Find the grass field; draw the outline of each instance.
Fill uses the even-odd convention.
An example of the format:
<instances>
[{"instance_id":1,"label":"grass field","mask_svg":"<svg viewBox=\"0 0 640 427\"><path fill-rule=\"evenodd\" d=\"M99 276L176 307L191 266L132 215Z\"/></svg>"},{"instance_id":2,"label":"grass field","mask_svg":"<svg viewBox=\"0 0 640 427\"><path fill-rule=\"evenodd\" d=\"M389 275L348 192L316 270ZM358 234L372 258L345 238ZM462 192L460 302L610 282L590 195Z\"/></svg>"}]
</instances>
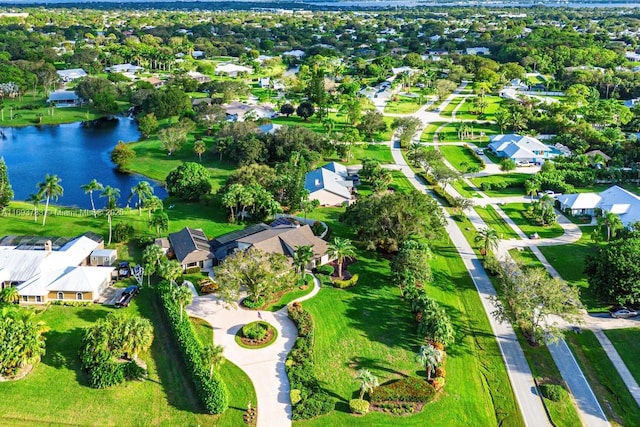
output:
<instances>
[{"instance_id":1,"label":"grass field","mask_svg":"<svg viewBox=\"0 0 640 427\"><path fill-rule=\"evenodd\" d=\"M423 131L419 141L423 142L432 143L436 130L441 126L447 123L448 122L432 122L427 125Z\"/></svg>"},{"instance_id":2,"label":"grass field","mask_svg":"<svg viewBox=\"0 0 640 427\"><path fill-rule=\"evenodd\" d=\"M347 163L335 155L323 159L328 162L335 161L346 165L361 164L363 159L368 158L376 160L383 164L393 164L393 159L388 145L384 144L357 143L352 145L351 152L352 156Z\"/></svg>"},{"instance_id":3,"label":"grass field","mask_svg":"<svg viewBox=\"0 0 640 427\"><path fill-rule=\"evenodd\" d=\"M622 359L636 381L640 381L640 359L637 357L640 350L640 328L629 328L627 329L607 330L603 331L613 344Z\"/></svg>"},{"instance_id":4,"label":"grass field","mask_svg":"<svg viewBox=\"0 0 640 427\"><path fill-rule=\"evenodd\" d=\"M140 355L149 367L149 380L129 382L103 390L91 389L87 384L86 373L80 370L78 353L82 329L115 310L104 306L74 307L50 306L37 317L52 329L47 334L47 352L42 361L27 377L20 381L0 383L0 394L12 398L0 400L0 425L60 425L72 423L78 425L213 425L234 427L242 424L242 414L248 402L255 397L250 381L238 368L229 363L222 365L221 374L230 387L230 408L224 415L212 416L204 413L166 323L162 316L159 302L152 289L145 288L129 307L119 312L124 315L138 315L150 319L154 325L154 342L149 352Z\"/></svg>"},{"instance_id":5,"label":"grass field","mask_svg":"<svg viewBox=\"0 0 640 427\"><path fill-rule=\"evenodd\" d=\"M589 312L603 312L608 311L609 305L601 301L590 288L584 272L584 261L587 255L595 251L595 247L590 236L595 227L581 227L582 235L578 241L569 245L549 246L540 246L540 250L551 265L555 268L565 281L580 288L581 300Z\"/></svg>"},{"instance_id":6,"label":"grass field","mask_svg":"<svg viewBox=\"0 0 640 427\"><path fill-rule=\"evenodd\" d=\"M489 142L489 137L499 133L500 129L497 125L488 123L471 123L473 130L473 137L462 139L458 138L458 126L463 122L452 122L448 124L438 132L439 142L443 143L450 142L470 142L480 147L485 147Z\"/></svg>"},{"instance_id":7,"label":"grass field","mask_svg":"<svg viewBox=\"0 0 640 427\"><path fill-rule=\"evenodd\" d=\"M446 160L453 165L455 169L462 173L468 172L468 167L475 167L483 169L483 164L475 157L471 153L469 148L456 145L450 145L448 146L443 146L439 147L441 152Z\"/></svg>"},{"instance_id":8,"label":"grass field","mask_svg":"<svg viewBox=\"0 0 640 427\"><path fill-rule=\"evenodd\" d=\"M389 283L389 261L373 252L358 252L358 260L349 270L360 275L359 286L346 290L323 288L317 297L302 304L312 313L316 325L315 358L317 375L323 382L323 387L338 400L335 411L325 416L305 422L295 422L295 426L330 426L343 425L366 426L409 426L422 425L436 419L440 425L523 425L500 353L476 291L457 252L446 242L434 242L433 247L435 256L431 264L435 280L427 288L427 293L445 307L452 318L456 332L456 343L448 349L447 366L447 384L444 395L436 402L430 404L419 414L408 417L395 417L372 412L365 417L354 417L349 414L348 400L357 395L357 384L352 380L358 368L369 368L382 382L407 375L422 376L425 370L414 362L414 354L420 344L415 333L416 325L406 301L402 300L398 289ZM333 222L342 209L318 209L313 214L315 218L329 222L332 228L332 236L354 237L347 228ZM383 315L385 322L378 321Z\"/></svg>"},{"instance_id":9,"label":"grass field","mask_svg":"<svg viewBox=\"0 0 640 427\"><path fill-rule=\"evenodd\" d=\"M509 187L499 190L491 190L483 191L487 196L492 197L519 196L524 195L524 181L531 176L527 174L515 173L511 173L507 174L494 175L472 178L470 179L473 184L480 189L483 182L496 183L506 182Z\"/></svg>"},{"instance_id":10,"label":"grass field","mask_svg":"<svg viewBox=\"0 0 640 427\"><path fill-rule=\"evenodd\" d=\"M585 376L599 401L609 420L613 426L635 426L640 425L640 409L604 351L593 333L589 330L583 330L581 334L568 333L565 338L578 362Z\"/></svg>"},{"instance_id":11,"label":"grass field","mask_svg":"<svg viewBox=\"0 0 640 427\"><path fill-rule=\"evenodd\" d=\"M412 97L401 95L397 95L397 101L390 100L385 106L384 111L385 113L396 114L411 114L416 112L423 105L418 102L419 97Z\"/></svg>"},{"instance_id":12,"label":"grass field","mask_svg":"<svg viewBox=\"0 0 640 427\"><path fill-rule=\"evenodd\" d=\"M509 216L522 231L528 236L537 233L542 238L551 238L558 237L564 234L564 231L560 225L556 224L549 226L540 226L531 222L529 219L524 217L523 213L526 208L526 203L509 203L500 207L503 212Z\"/></svg>"},{"instance_id":13,"label":"grass field","mask_svg":"<svg viewBox=\"0 0 640 427\"><path fill-rule=\"evenodd\" d=\"M505 221L490 204L486 206L479 206L473 207L478 214L489 227L494 229L498 234L502 236L502 239L520 239L518 235Z\"/></svg>"},{"instance_id":14,"label":"grass field","mask_svg":"<svg viewBox=\"0 0 640 427\"><path fill-rule=\"evenodd\" d=\"M495 112L500 106L502 99L498 96L494 96L488 95L484 98L488 105L485 110L483 120L495 120ZM473 102L473 98L469 98L465 104L456 112L456 118L462 120L478 120L479 116L470 112L474 110Z\"/></svg>"},{"instance_id":15,"label":"grass field","mask_svg":"<svg viewBox=\"0 0 640 427\"><path fill-rule=\"evenodd\" d=\"M465 98L463 97L456 96L451 100L441 112L440 115L444 117L452 117L452 113L459 104L464 101Z\"/></svg>"}]
</instances>

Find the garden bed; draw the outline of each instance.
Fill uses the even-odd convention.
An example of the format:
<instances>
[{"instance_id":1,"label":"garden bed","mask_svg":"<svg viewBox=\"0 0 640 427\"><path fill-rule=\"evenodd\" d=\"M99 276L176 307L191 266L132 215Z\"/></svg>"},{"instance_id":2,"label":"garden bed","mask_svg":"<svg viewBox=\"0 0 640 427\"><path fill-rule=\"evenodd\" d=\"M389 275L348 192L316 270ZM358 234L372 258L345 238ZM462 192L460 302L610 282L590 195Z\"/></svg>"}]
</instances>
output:
<instances>
[{"instance_id":1,"label":"garden bed","mask_svg":"<svg viewBox=\"0 0 640 427\"><path fill-rule=\"evenodd\" d=\"M276 329L268 323L264 321L256 321L245 325L236 333L235 340L242 348L258 349L266 347L271 344L276 340L278 335ZM252 326L257 327L262 327L265 331L263 336L259 338L252 338L245 336L244 332L247 327L251 328Z\"/></svg>"}]
</instances>

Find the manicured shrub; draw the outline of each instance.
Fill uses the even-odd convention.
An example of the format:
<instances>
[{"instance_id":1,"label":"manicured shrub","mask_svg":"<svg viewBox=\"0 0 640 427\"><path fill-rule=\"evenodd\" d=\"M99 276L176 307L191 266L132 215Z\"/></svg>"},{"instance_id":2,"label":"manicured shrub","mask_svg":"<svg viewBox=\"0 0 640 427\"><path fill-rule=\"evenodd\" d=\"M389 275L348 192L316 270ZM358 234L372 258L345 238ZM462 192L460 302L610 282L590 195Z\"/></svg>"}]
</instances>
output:
<instances>
[{"instance_id":1,"label":"manicured shrub","mask_svg":"<svg viewBox=\"0 0 640 427\"><path fill-rule=\"evenodd\" d=\"M293 408L292 413L293 420L300 420L312 418L329 412L334 409L335 402L329 395L322 391L318 380L315 376L312 357L313 337L313 320L310 314L297 301L288 306L289 316L298 328L298 336L285 364L290 384L292 390L298 390L300 394L300 399Z\"/></svg>"},{"instance_id":2,"label":"manicured shrub","mask_svg":"<svg viewBox=\"0 0 640 427\"><path fill-rule=\"evenodd\" d=\"M343 289L350 288L356 285L358 281L359 277L358 274L354 274L349 280L332 279L333 286L337 288Z\"/></svg>"},{"instance_id":3,"label":"manicured shrub","mask_svg":"<svg viewBox=\"0 0 640 427\"><path fill-rule=\"evenodd\" d=\"M166 315L188 370L191 374L198 394L210 414L218 414L224 412L228 407L228 391L226 385L216 371L210 379L209 372L209 367L204 365L202 358L202 346L188 317L180 315L180 307L173 298L169 282L164 281L159 286L160 294Z\"/></svg>"},{"instance_id":4,"label":"manicured shrub","mask_svg":"<svg viewBox=\"0 0 640 427\"><path fill-rule=\"evenodd\" d=\"M325 264L320 266L317 269L317 274L322 275L326 275L331 276L334 272L334 267L329 264Z\"/></svg>"},{"instance_id":5,"label":"manicured shrub","mask_svg":"<svg viewBox=\"0 0 640 427\"><path fill-rule=\"evenodd\" d=\"M254 301L247 297L242 300L242 305L243 305L248 308L253 309L257 309L261 307L265 304L264 298L260 297L255 301Z\"/></svg>"},{"instance_id":6,"label":"manicured shrub","mask_svg":"<svg viewBox=\"0 0 640 427\"><path fill-rule=\"evenodd\" d=\"M255 340L259 340L263 338L267 334L268 326L263 324L259 322L252 322L242 327L242 335L246 338Z\"/></svg>"},{"instance_id":7,"label":"manicured shrub","mask_svg":"<svg viewBox=\"0 0 640 427\"><path fill-rule=\"evenodd\" d=\"M290 392L290 397L292 405L296 405L302 399L300 390L296 389L292 389Z\"/></svg>"},{"instance_id":8,"label":"manicured shrub","mask_svg":"<svg viewBox=\"0 0 640 427\"><path fill-rule=\"evenodd\" d=\"M185 272L187 274L195 274L200 273L201 269L200 267L196 266L192 267L188 267Z\"/></svg>"},{"instance_id":9,"label":"manicured shrub","mask_svg":"<svg viewBox=\"0 0 640 427\"><path fill-rule=\"evenodd\" d=\"M445 384L445 378L441 377L435 377L437 378L433 378L430 383L434 388L437 391L441 390L444 386Z\"/></svg>"},{"instance_id":10,"label":"manicured shrub","mask_svg":"<svg viewBox=\"0 0 640 427\"><path fill-rule=\"evenodd\" d=\"M431 401L434 397L436 393L435 388L423 379L410 377L393 381L375 388L370 394L372 402L398 401L407 402L421 402L426 403Z\"/></svg>"},{"instance_id":11,"label":"manicured shrub","mask_svg":"<svg viewBox=\"0 0 640 427\"><path fill-rule=\"evenodd\" d=\"M361 399L353 399L349 401L349 406L352 413L364 415L364 414L368 413L370 405L368 401Z\"/></svg>"},{"instance_id":12,"label":"manicured shrub","mask_svg":"<svg viewBox=\"0 0 640 427\"><path fill-rule=\"evenodd\" d=\"M446 369L442 366L438 366L436 369L435 373L436 377L440 377L445 378L446 376Z\"/></svg>"},{"instance_id":13,"label":"manicured shrub","mask_svg":"<svg viewBox=\"0 0 640 427\"><path fill-rule=\"evenodd\" d=\"M122 383L125 379L123 370L124 364L107 360L102 363L94 365L89 371L89 384L91 387L100 389L110 387Z\"/></svg>"},{"instance_id":14,"label":"manicured shrub","mask_svg":"<svg viewBox=\"0 0 640 427\"><path fill-rule=\"evenodd\" d=\"M544 397L553 401L557 402L561 400L565 392L563 386L556 384L543 384L539 386Z\"/></svg>"}]
</instances>

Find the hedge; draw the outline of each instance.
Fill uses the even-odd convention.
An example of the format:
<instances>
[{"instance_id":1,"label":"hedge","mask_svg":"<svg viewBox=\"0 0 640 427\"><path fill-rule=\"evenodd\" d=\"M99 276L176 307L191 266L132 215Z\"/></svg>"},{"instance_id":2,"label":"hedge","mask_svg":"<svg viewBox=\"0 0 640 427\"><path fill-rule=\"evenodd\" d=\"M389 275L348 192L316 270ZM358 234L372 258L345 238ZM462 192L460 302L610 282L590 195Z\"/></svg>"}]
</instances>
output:
<instances>
[{"instance_id":1,"label":"hedge","mask_svg":"<svg viewBox=\"0 0 640 427\"><path fill-rule=\"evenodd\" d=\"M367 413L368 413L370 405L368 401L361 399L353 399L349 401L349 406L352 413L363 415Z\"/></svg>"},{"instance_id":2,"label":"hedge","mask_svg":"<svg viewBox=\"0 0 640 427\"><path fill-rule=\"evenodd\" d=\"M180 307L171 296L171 285L166 281L159 284L160 295L166 314L188 370L190 372L198 394L209 413L216 414L224 412L228 407L228 391L226 385L216 371L210 379L209 368L203 362L201 357L202 351L202 345L196 335L188 316L180 316Z\"/></svg>"},{"instance_id":3,"label":"hedge","mask_svg":"<svg viewBox=\"0 0 640 427\"><path fill-rule=\"evenodd\" d=\"M334 287L338 288L343 289L354 287L357 283L359 278L358 274L354 274L351 278L346 280L336 279L332 279L332 283Z\"/></svg>"},{"instance_id":4,"label":"hedge","mask_svg":"<svg viewBox=\"0 0 640 427\"><path fill-rule=\"evenodd\" d=\"M443 189L432 176L424 173L419 173L415 175L417 175L430 185L432 186L432 191L442 199L443 199L444 205L449 206L454 206L455 202L454 198Z\"/></svg>"},{"instance_id":5,"label":"hedge","mask_svg":"<svg viewBox=\"0 0 640 427\"><path fill-rule=\"evenodd\" d=\"M298 328L298 337L295 342L293 348L289 354L285 365L289 379L291 390L299 391L299 400L294 403L292 398L292 420L298 420L308 419L328 413L334 409L335 403L333 399L321 389L319 381L315 376L312 357L312 351L314 339L314 329L313 320L309 312L303 309L299 303L293 303L288 306L289 316Z\"/></svg>"},{"instance_id":6,"label":"hedge","mask_svg":"<svg viewBox=\"0 0 640 427\"><path fill-rule=\"evenodd\" d=\"M372 402L398 401L407 402L421 402L426 403L431 401L434 397L436 393L435 388L423 379L419 378L408 377L399 380L393 381L375 388L370 394Z\"/></svg>"},{"instance_id":7,"label":"hedge","mask_svg":"<svg viewBox=\"0 0 640 427\"><path fill-rule=\"evenodd\" d=\"M545 398L549 399L556 402L560 401L565 393L564 389L562 385L554 384L541 384L539 388Z\"/></svg>"}]
</instances>

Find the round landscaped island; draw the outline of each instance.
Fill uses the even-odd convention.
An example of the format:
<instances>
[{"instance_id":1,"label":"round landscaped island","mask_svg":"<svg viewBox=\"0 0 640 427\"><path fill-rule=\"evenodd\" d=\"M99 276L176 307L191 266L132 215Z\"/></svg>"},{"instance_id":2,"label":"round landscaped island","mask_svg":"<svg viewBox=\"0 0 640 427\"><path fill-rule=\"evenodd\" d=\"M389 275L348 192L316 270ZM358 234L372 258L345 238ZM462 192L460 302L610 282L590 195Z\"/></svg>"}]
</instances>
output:
<instances>
[{"instance_id":1,"label":"round landscaped island","mask_svg":"<svg viewBox=\"0 0 640 427\"><path fill-rule=\"evenodd\" d=\"M264 321L255 321L245 325L235 334L235 340L237 344L244 348L253 349L258 349L266 347L273 343L278 338L277 330L270 324Z\"/></svg>"}]
</instances>

